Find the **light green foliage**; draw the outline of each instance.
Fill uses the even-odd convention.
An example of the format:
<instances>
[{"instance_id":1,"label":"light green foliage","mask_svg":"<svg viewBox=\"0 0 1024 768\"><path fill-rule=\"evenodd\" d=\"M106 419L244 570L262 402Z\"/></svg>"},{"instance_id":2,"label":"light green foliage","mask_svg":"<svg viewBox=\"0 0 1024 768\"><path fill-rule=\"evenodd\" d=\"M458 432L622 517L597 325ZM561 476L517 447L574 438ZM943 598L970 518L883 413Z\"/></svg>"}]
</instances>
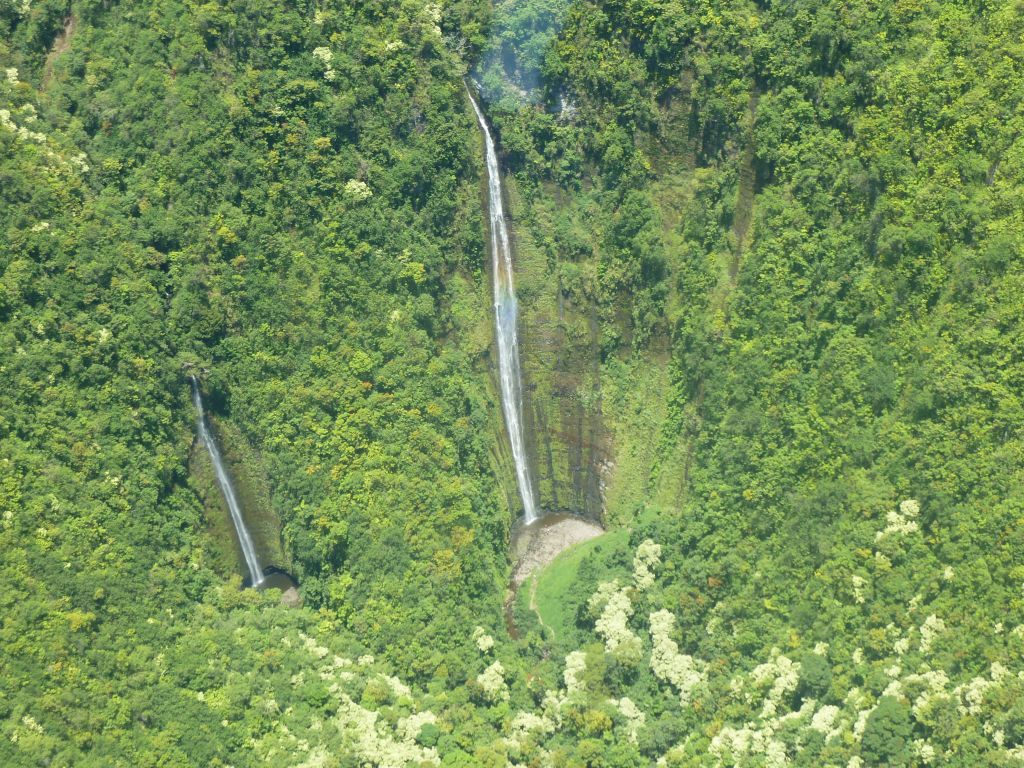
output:
<instances>
[{"instance_id":1,"label":"light green foliage","mask_svg":"<svg viewBox=\"0 0 1024 768\"><path fill-rule=\"evenodd\" d=\"M614 531L577 545L562 554L535 577L536 583L531 582L520 592L527 596L532 594L537 613L543 625L549 628L555 639L569 639L569 648L576 643L576 636L572 629L575 625L577 613L582 610L589 595L582 592L581 583L585 584L579 573L581 563L595 551L612 549L626 542L626 531Z\"/></svg>"},{"instance_id":2,"label":"light green foliage","mask_svg":"<svg viewBox=\"0 0 1024 768\"><path fill-rule=\"evenodd\" d=\"M347 637L356 634L409 678L465 681L475 648L461 626L469 621L498 625L507 515L492 486L492 407L471 359L444 339L454 331L442 280L457 269L473 277L483 250L472 123L464 108L460 61L443 45L429 8L420 3L354 12L350 6L197 5L172 1L125 5L33 3L27 15L0 7L0 107L11 123L0 126L0 484L4 624L0 662L0 763L7 765L249 765L245 752L276 715L250 706L250 682L287 655L277 648L254 660L207 641L204 628L231 605L234 627L251 641L275 610L276 594L223 597L223 545L209 545L204 510L188 472L194 425L184 368L200 371L228 456L238 457L254 518L281 521L284 544L269 539L266 554L298 575L309 612L293 620ZM323 687L312 682L281 706L326 707ZM192 678L228 681L220 698L199 701L189 693Z\"/></svg>"},{"instance_id":3,"label":"light green foliage","mask_svg":"<svg viewBox=\"0 0 1024 768\"><path fill-rule=\"evenodd\" d=\"M487 3L196 3L162 0L115 3L37 1L0 4L0 765L202 766L387 764L624 766L1017 766L1024 758L1024 529L1021 503L1024 251L1024 19L1018 2L682 2L667 0ZM534 624L527 593L517 599L525 635L517 644L500 629L511 492L487 358L490 330L478 143L461 76L477 61L509 181L533 446L544 504L607 513L613 531L568 553L536 576ZM285 610L275 594L238 590L208 537L201 473L189 476L193 429L184 367L201 372L213 412L301 584L306 608Z\"/></svg>"}]
</instances>

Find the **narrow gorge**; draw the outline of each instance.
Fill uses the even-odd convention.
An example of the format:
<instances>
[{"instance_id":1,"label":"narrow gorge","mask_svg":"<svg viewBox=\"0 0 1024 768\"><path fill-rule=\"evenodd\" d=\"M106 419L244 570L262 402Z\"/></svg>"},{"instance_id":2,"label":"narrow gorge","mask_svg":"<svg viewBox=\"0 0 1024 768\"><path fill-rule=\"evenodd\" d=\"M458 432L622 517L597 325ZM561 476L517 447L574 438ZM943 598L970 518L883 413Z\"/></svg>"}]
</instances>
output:
<instances>
[{"instance_id":1,"label":"narrow gorge","mask_svg":"<svg viewBox=\"0 0 1024 768\"><path fill-rule=\"evenodd\" d=\"M520 497L522 502L524 522L529 525L540 517L528 459L523 418L523 387L519 353L518 328L518 311L515 290L511 244L504 212L500 171L495 145L487 121L468 88L467 92L484 139L488 187L488 199L490 242L492 261L495 323L501 403L512 454Z\"/></svg>"},{"instance_id":2,"label":"narrow gorge","mask_svg":"<svg viewBox=\"0 0 1024 768\"><path fill-rule=\"evenodd\" d=\"M261 564L254 539L248 527L234 487L220 451L207 423L198 379L194 375L190 377L193 403L197 414L197 431L198 437L208 454L214 469L217 485L227 506L248 573L248 579L253 587L259 588L264 582L264 569Z\"/></svg>"},{"instance_id":3,"label":"narrow gorge","mask_svg":"<svg viewBox=\"0 0 1024 768\"><path fill-rule=\"evenodd\" d=\"M523 517L513 525L509 555L513 564L512 589L506 599L506 624L511 634L517 634L510 608L515 592L531 574L546 566L567 549L600 535L604 531L597 523L563 511L556 508L546 510L539 508L533 482L534 473L530 463L524 414L523 382L519 348L518 307L515 288L512 246L504 210L503 190L497 152L491 130L479 104L467 87L467 92L483 137L488 190L489 240L493 277L493 300L501 402L523 511ZM550 436L544 442L550 446Z\"/></svg>"}]
</instances>

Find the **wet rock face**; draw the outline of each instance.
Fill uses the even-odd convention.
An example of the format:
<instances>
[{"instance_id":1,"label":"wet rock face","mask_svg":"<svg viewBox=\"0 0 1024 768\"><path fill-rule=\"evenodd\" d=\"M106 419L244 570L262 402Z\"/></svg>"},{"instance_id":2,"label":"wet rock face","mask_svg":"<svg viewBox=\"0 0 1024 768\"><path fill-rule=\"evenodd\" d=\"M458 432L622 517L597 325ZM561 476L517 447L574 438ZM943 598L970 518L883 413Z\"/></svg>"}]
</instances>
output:
<instances>
[{"instance_id":1,"label":"wet rock face","mask_svg":"<svg viewBox=\"0 0 1024 768\"><path fill-rule=\"evenodd\" d=\"M563 285L562 273L566 268L578 274L595 272L595 255L560 250L545 206L522 199L516 179L508 178L505 185L518 303L524 428L527 454L541 510L567 511L600 521L605 515L601 468L613 455L609 434L602 416L601 367L602 334L598 308L589 296L591 277L575 280L572 286ZM557 199L558 191L551 187L543 192ZM618 315L612 311L610 319L618 324ZM492 343L491 360L497 359Z\"/></svg>"},{"instance_id":2,"label":"wet rock face","mask_svg":"<svg viewBox=\"0 0 1024 768\"><path fill-rule=\"evenodd\" d=\"M527 387L524 396L528 418L528 445L537 479L542 508L569 511L597 520L602 519L604 509L601 467L607 462L608 440L602 421L597 322L590 308L573 306L562 299L553 315L542 301L524 311L523 328Z\"/></svg>"}]
</instances>

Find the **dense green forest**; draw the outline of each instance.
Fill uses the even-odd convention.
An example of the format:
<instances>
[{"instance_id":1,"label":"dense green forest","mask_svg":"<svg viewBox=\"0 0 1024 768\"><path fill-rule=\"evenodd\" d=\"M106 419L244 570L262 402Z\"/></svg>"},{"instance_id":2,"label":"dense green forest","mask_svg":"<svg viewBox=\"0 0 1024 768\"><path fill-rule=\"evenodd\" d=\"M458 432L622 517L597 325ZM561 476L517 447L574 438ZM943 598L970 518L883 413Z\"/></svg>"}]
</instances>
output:
<instances>
[{"instance_id":1,"label":"dense green forest","mask_svg":"<svg viewBox=\"0 0 1024 768\"><path fill-rule=\"evenodd\" d=\"M0 0L0 766L558 766L608 768L651 766L1024 766L1024 3L1013 1L538 0L273 3L261 0ZM478 88L501 150L515 250L530 449L543 506L599 517L609 532L568 552L509 595L509 539L519 508L495 385L483 148L465 89ZM243 589L208 473L196 448L188 373L200 375L213 420L276 564L296 576L304 605L285 607L278 591Z\"/></svg>"}]
</instances>

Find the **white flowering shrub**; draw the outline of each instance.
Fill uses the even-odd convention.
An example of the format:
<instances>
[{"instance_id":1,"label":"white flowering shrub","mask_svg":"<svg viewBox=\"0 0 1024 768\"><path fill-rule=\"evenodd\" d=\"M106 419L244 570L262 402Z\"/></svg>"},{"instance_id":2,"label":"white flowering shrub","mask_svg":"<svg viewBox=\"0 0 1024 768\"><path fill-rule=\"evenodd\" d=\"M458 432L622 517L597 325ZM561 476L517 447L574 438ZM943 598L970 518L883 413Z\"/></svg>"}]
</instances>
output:
<instances>
[{"instance_id":1,"label":"white flowering shrub","mask_svg":"<svg viewBox=\"0 0 1024 768\"><path fill-rule=\"evenodd\" d=\"M930 614L925 620L920 629L921 640L920 643L920 651L927 654L931 649L936 637L946 630L944 621L934 614Z\"/></svg>"},{"instance_id":2,"label":"white flowering shrub","mask_svg":"<svg viewBox=\"0 0 1024 768\"><path fill-rule=\"evenodd\" d=\"M569 696L578 692L582 689L582 683L581 678L586 669L586 654L581 651L573 651L566 656L563 676L566 692Z\"/></svg>"},{"instance_id":3,"label":"white flowering shrub","mask_svg":"<svg viewBox=\"0 0 1024 768\"><path fill-rule=\"evenodd\" d=\"M47 138L45 134L41 132L31 130L24 125L19 125L12 119L12 112L8 109L0 109L0 126L16 135L20 140L28 142L45 143ZM23 116L23 122L32 122L32 120L26 118L34 118L33 114L29 113L27 117Z\"/></svg>"},{"instance_id":4,"label":"white flowering shrub","mask_svg":"<svg viewBox=\"0 0 1024 768\"><path fill-rule=\"evenodd\" d=\"M625 720L625 727L627 738L630 742L636 744L640 729L644 726L646 719L645 713L639 709L635 703L627 697L623 697L620 699L609 699L608 703L615 707Z\"/></svg>"},{"instance_id":5,"label":"white flowering shrub","mask_svg":"<svg viewBox=\"0 0 1024 768\"><path fill-rule=\"evenodd\" d=\"M385 675L380 675L380 677L387 685L396 698L408 698L411 694L410 688L397 678L393 676Z\"/></svg>"},{"instance_id":6,"label":"white flowering shrub","mask_svg":"<svg viewBox=\"0 0 1024 768\"><path fill-rule=\"evenodd\" d=\"M411 763L438 763L438 756L435 749L422 747L413 742L411 738L399 738L386 726L378 723L379 713L367 710L346 696L342 696L333 723L355 754L371 764L383 768L405 768Z\"/></svg>"},{"instance_id":7,"label":"white flowering shrub","mask_svg":"<svg viewBox=\"0 0 1024 768\"><path fill-rule=\"evenodd\" d=\"M529 712L518 712L511 722L504 742L508 745L518 749L531 735L543 735L553 732L556 727L555 723L548 717Z\"/></svg>"},{"instance_id":8,"label":"white flowering shrub","mask_svg":"<svg viewBox=\"0 0 1024 768\"><path fill-rule=\"evenodd\" d=\"M925 765L930 765L935 761L936 755L936 751L934 747L922 739L916 739L913 743L913 748L915 756Z\"/></svg>"},{"instance_id":9,"label":"white flowering shrub","mask_svg":"<svg viewBox=\"0 0 1024 768\"><path fill-rule=\"evenodd\" d=\"M19 78L19 71L15 66L4 69L4 77L0 79L0 130L13 134L18 141L33 145L38 145L44 161L51 167L66 172L87 172L89 168L84 153L68 153L58 136L52 136L39 129L38 113L34 104L24 101L25 91L15 87L24 85Z\"/></svg>"},{"instance_id":10,"label":"white flowering shrub","mask_svg":"<svg viewBox=\"0 0 1024 768\"><path fill-rule=\"evenodd\" d=\"M658 678L670 683L678 690L681 705L686 706L689 702L694 688L706 679L698 663L693 657L680 653L677 645L670 635L674 627L675 617L667 611L661 610L650 615L650 632L653 645L650 664L652 670Z\"/></svg>"},{"instance_id":11,"label":"white flowering shrub","mask_svg":"<svg viewBox=\"0 0 1024 768\"><path fill-rule=\"evenodd\" d=\"M615 593L619 591L619 583L617 579L609 582L600 582L596 590L587 601L588 608L593 615L599 615L604 609L607 603Z\"/></svg>"},{"instance_id":12,"label":"white flowering shrub","mask_svg":"<svg viewBox=\"0 0 1024 768\"><path fill-rule=\"evenodd\" d=\"M633 614L634 610L627 588L620 588L617 580L612 582L602 583L597 591L591 598L588 605L592 612L601 612L595 623L595 630L605 641L606 650L610 653L621 655L625 659L635 659L641 651L642 645L639 639L629 628L628 623Z\"/></svg>"},{"instance_id":13,"label":"white flowering shrub","mask_svg":"<svg viewBox=\"0 0 1024 768\"><path fill-rule=\"evenodd\" d=\"M655 581L655 571L660 564L661 546L647 538L639 545L633 558L634 576L634 585L638 590L643 591L650 587Z\"/></svg>"},{"instance_id":14,"label":"white flowering shrub","mask_svg":"<svg viewBox=\"0 0 1024 768\"><path fill-rule=\"evenodd\" d=\"M979 715L982 711L982 704L985 696L989 690L996 686L1008 676L1008 670L997 662L991 665L989 678L978 676L963 684L956 687L953 692L953 697L958 697L961 703L957 706L961 715Z\"/></svg>"},{"instance_id":15,"label":"white flowering shrub","mask_svg":"<svg viewBox=\"0 0 1024 768\"><path fill-rule=\"evenodd\" d=\"M903 517L908 519L917 517L920 512L920 506L917 500L908 499L900 503L900 512Z\"/></svg>"},{"instance_id":16,"label":"white flowering shrub","mask_svg":"<svg viewBox=\"0 0 1024 768\"><path fill-rule=\"evenodd\" d=\"M832 705L825 705L815 712L811 719L809 726L811 729L823 734L826 736L826 741L838 734L840 729L835 727L836 720L840 712L840 707Z\"/></svg>"},{"instance_id":17,"label":"white flowering shrub","mask_svg":"<svg viewBox=\"0 0 1024 768\"><path fill-rule=\"evenodd\" d=\"M313 57L322 65L324 72L324 79L329 82L333 82L336 77L336 72L332 67L333 55L332 51L326 47L318 47L313 50Z\"/></svg>"},{"instance_id":18,"label":"white flowering shrub","mask_svg":"<svg viewBox=\"0 0 1024 768\"><path fill-rule=\"evenodd\" d=\"M489 701L494 702L504 700L508 700L510 695L505 679L505 671L503 666L500 661L495 660L492 664L485 669L477 678L477 682L487 697Z\"/></svg>"},{"instance_id":19,"label":"white flowering shrub","mask_svg":"<svg viewBox=\"0 0 1024 768\"><path fill-rule=\"evenodd\" d=\"M950 681L946 673L941 670L927 669L921 672L909 675L903 680L904 693L912 703L912 713L921 720L927 715L933 703L940 699L948 700L951 695L948 691Z\"/></svg>"},{"instance_id":20,"label":"white flowering shrub","mask_svg":"<svg viewBox=\"0 0 1024 768\"><path fill-rule=\"evenodd\" d=\"M761 717L773 717L776 713L780 702L784 696L795 690L799 682L800 672L800 665L779 653L778 649L773 649L773 656L772 660L756 667L751 674L751 680L757 685L761 685L771 679L772 684L763 701Z\"/></svg>"},{"instance_id":21,"label":"white flowering shrub","mask_svg":"<svg viewBox=\"0 0 1024 768\"><path fill-rule=\"evenodd\" d=\"M854 601L857 604L863 604L865 601L864 588L866 587L867 583L866 579L854 573L851 578Z\"/></svg>"},{"instance_id":22,"label":"white flowering shrub","mask_svg":"<svg viewBox=\"0 0 1024 768\"><path fill-rule=\"evenodd\" d=\"M363 181L355 179L351 179L344 185L344 196L351 201L360 202L369 199L373 195L372 191L367 184Z\"/></svg>"},{"instance_id":23,"label":"white flowering shrub","mask_svg":"<svg viewBox=\"0 0 1024 768\"><path fill-rule=\"evenodd\" d=\"M440 24L442 17L442 12L440 4L436 2L427 2L423 8L423 12L429 24L432 31L436 36L440 37L442 33Z\"/></svg>"},{"instance_id":24,"label":"white flowering shrub","mask_svg":"<svg viewBox=\"0 0 1024 768\"><path fill-rule=\"evenodd\" d=\"M726 726L712 739L709 749L710 754L716 759L715 766L738 766L746 763L751 756L758 756L764 768L784 768L788 763L785 745L772 737L771 733L763 730L748 727L734 728Z\"/></svg>"},{"instance_id":25,"label":"white flowering shrub","mask_svg":"<svg viewBox=\"0 0 1024 768\"><path fill-rule=\"evenodd\" d=\"M896 534L905 536L918 531L919 527L917 520L920 510L919 503L915 500L906 500L900 503L899 511L891 510L887 513L887 524L884 529L876 533L876 541L886 536Z\"/></svg>"},{"instance_id":26,"label":"white flowering shrub","mask_svg":"<svg viewBox=\"0 0 1024 768\"><path fill-rule=\"evenodd\" d=\"M437 723L437 717L432 711L422 711L411 715L398 721L398 731L403 734L403 738L407 741L414 741L420 734L424 725Z\"/></svg>"},{"instance_id":27,"label":"white flowering shrub","mask_svg":"<svg viewBox=\"0 0 1024 768\"><path fill-rule=\"evenodd\" d=\"M481 652L486 653L490 651L494 646L494 638L490 635L481 627L479 625L474 629L473 636L474 641Z\"/></svg>"}]
</instances>

